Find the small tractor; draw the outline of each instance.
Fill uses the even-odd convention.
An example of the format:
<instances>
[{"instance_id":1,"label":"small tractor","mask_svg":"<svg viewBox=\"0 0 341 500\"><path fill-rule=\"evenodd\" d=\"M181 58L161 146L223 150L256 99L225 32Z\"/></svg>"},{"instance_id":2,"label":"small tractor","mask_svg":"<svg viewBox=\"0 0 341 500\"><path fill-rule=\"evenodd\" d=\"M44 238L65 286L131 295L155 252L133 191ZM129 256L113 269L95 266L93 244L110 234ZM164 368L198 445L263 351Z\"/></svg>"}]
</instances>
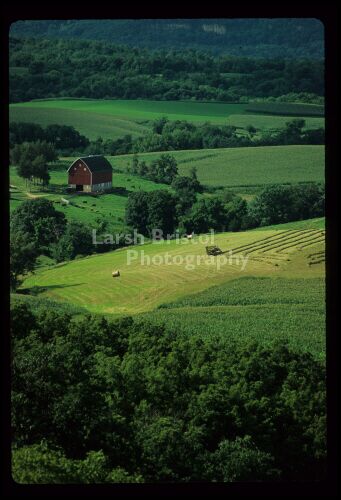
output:
<instances>
[{"instance_id":1,"label":"small tractor","mask_svg":"<svg viewBox=\"0 0 341 500\"><path fill-rule=\"evenodd\" d=\"M221 255L223 253L221 249L219 247L215 246L206 246L206 251L207 255L218 256L216 255Z\"/></svg>"}]
</instances>

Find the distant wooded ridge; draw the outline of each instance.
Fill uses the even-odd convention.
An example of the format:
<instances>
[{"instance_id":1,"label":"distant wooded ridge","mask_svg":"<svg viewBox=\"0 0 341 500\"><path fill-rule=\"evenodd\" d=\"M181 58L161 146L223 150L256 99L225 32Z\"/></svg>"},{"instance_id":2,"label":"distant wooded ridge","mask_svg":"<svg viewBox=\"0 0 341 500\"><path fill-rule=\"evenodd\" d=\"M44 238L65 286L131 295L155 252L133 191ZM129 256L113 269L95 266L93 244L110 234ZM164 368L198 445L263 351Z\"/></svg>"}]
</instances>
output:
<instances>
[{"instance_id":1,"label":"distant wooded ridge","mask_svg":"<svg viewBox=\"0 0 341 500\"><path fill-rule=\"evenodd\" d=\"M249 102L250 98L272 98L285 97L292 102L307 102L320 104L320 98L324 93L324 65L322 60L275 58L271 59L238 57L220 54L216 55L192 49L175 50L170 48L157 50L116 45L101 41L37 38L20 38L10 37L10 102L20 102L38 98L59 97L86 97L96 99L111 98L120 99L189 100L196 101Z\"/></svg>"},{"instance_id":2,"label":"distant wooded ridge","mask_svg":"<svg viewBox=\"0 0 341 500\"><path fill-rule=\"evenodd\" d=\"M11 26L11 35L21 37L66 38L97 40L136 47L145 47L154 49L167 48L191 48L229 55L266 58L280 57L289 58L305 58L322 59L324 55L324 29L322 23L316 19L157 19L155 20L64 20L18 21Z\"/></svg>"}]
</instances>

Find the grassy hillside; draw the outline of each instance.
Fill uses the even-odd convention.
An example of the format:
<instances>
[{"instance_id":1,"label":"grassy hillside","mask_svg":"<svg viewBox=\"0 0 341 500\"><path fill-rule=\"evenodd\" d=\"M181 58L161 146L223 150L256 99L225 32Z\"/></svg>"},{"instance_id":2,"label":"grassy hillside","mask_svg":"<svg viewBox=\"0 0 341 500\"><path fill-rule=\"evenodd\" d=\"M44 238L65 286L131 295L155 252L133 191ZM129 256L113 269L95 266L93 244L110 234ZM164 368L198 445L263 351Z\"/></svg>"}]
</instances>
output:
<instances>
[{"instance_id":1,"label":"grassy hillside","mask_svg":"<svg viewBox=\"0 0 341 500\"><path fill-rule=\"evenodd\" d=\"M249 104L236 104L212 103L184 101L114 100L66 99L46 99L10 105L10 121L19 121L34 122L44 126L54 123L71 125L91 139L95 139L99 136L106 138L115 139L126 134L134 136L140 135L148 129L149 121L165 116L172 120L186 120L199 123L207 121L218 124L230 124L242 129L251 124L260 130L282 128L290 118L289 116L271 116L269 109L273 109L275 113L286 115L285 108L292 114L291 105L297 112L294 116L304 117L307 128L324 127L324 116L313 117L309 116L315 110L315 114L324 113L319 110L323 107L311 105L293 105L281 103L280 111L277 110L278 103L269 104L270 108L256 102L252 106L252 111L247 111ZM265 111L263 112L261 107L265 106ZM307 116L303 115L306 109Z\"/></svg>"},{"instance_id":2,"label":"grassy hillside","mask_svg":"<svg viewBox=\"0 0 341 500\"><path fill-rule=\"evenodd\" d=\"M192 241L183 240L178 244L174 241L159 243L151 243L139 247L118 250L107 254L97 255L58 265L48 270L39 271L25 280L24 288L38 287L46 297L69 301L95 312L119 314L131 314L149 310L163 303L168 302L243 275L262 276L276 276L281 273L295 277L317 276L323 270L323 262L309 266L312 251L323 251L324 232L320 230L293 231L267 230L236 233L223 233L215 236L215 243L226 252L232 249L238 259L216 265L224 256L218 259L210 259L206 256L205 245L196 238ZM146 258L161 255L164 260L169 256L170 261L159 262L160 257L155 257L156 261L141 263L141 256L136 253L143 250ZM116 269L120 269L122 276L118 279L112 279L111 272ZM192 261L200 256L203 262ZM243 256L248 258L244 269ZM133 260L128 265L127 260L129 255ZM173 257L180 260L179 263L173 262Z\"/></svg>"},{"instance_id":3,"label":"grassy hillside","mask_svg":"<svg viewBox=\"0 0 341 500\"><path fill-rule=\"evenodd\" d=\"M215 235L214 241L225 253L220 257L208 258L205 251L206 242L200 242L197 237L190 241L186 240L147 244L98 255L39 269L25 280L21 288L44 299L50 299L95 313L118 316L142 313L139 317L141 321L148 319L154 322L165 322L169 327L180 328L187 334L204 336L216 334L232 337L258 338L267 342L276 337L287 338L299 348L308 350L319 356L323 356L324 346L324 231L313 229L286 230L277 225L277 229L236 233L224 233ZM121 277L113 279L111 273L119 268Z\"/></svg>"},{"instance_id":4,"label":"grassy hillside","mask_svg":"<svg viewBox=\"0 0 341 500\"><path fill-rule=\"evenodd\" d=\"M21 122L33 122L39 124L44 127L51 124L60 124L72 126L82 134L92 140L96 140L99 136L105 139L116 139L130 133L134 137L144 134L142 133L149 129L146 125L137 123L124 117L117 118L116 116L97 111L87 111L82 109L58 107L58 102L55 107L48 107L32 105L33 106L23 105L10 105L10 121Z\"/></svg>"},{"instance_id":5,"label":"grassy hillside","mask_svg":"<svg viewBox=\"0 0 341 500\"><path fill-rule=\"evenodd\" d=\"M68 160L64 159L55 163L50 171L51 179L48 190L43 190L38 186L32 186L29 191L23 179L18 176L15 167L10 167L10 209L13 210L25 200L37 197L44 197L50 200L54 203L56 209L64 213L68 220L76 220L88 224L94 224L98 218L107 220L112 231L121 231L125 225L124 220L127 197L129 193L137 190L150 191L160 189L169 189L169 185L159 184L123 173L113 173L113 185L117 192L102 195L94 197L87 195L78 195L74 197L64 193L67 185L67 170L73 159ZM62 203L62 198L70 200L70 204L68 205Z\"/></svg>"},{"instance_id":6,"label":"grassy hillside","mask_svg":"<svg viewBox=\"0 0 341 500\"><path fill-rule=\"evenodd\" d=\"M184 151L172 151L171 154L177 159L180 175L187 175L192 167L196 167L199 180L204 184L212 186L259 186L278 183L320 181L324 181L324 146L298 145L300 146L275 146L240 148L230 148ZM110 157L110 161L115 168L124 170L130 164L132 155ZM139 158L151 161L161 153L139 153Z\"/></svg>"},{"instance_id":7,"label":"grassy hillside","mask_svg":"<svg viewBox=\"0 0 341 500\"><path fill-rule=\"evenodd\" d=\"M302 229L300 230L311 229L320 229L325 230L325 218L323 217L321 218L317 218L306 220L297 221L281 224L280 229L295 230ZM270 230L274 229L278 229L279 225L271 225L263 227L254 229L254 231L263 231L268 229Z\"/></svg>"}]
</instances>

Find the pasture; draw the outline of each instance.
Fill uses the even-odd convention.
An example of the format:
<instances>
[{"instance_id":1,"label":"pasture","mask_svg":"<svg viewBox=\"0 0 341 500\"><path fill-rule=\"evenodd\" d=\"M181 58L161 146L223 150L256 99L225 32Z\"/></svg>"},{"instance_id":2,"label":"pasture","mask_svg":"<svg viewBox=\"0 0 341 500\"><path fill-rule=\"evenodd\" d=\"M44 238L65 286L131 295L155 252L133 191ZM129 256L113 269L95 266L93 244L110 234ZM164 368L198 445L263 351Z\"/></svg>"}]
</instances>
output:
<instances>
[{"instance_id":1,"label":"pasture","mask_svg":"<svg viewBox=\"0 0 341 500\"><path fill-rule=\"evenodd\" d=\"M10 121L34 122L44 126L55 123L74 126L79 132L93 140L100 136L106 139L116 139L130 133L134 138L150 129L151 121L165 115L171 120L185 120L197 123L202 123L207 121L217 124L226 124L233 125L239 128L241 132L245 132L245 127L251 124L259 130L282 128L291 116L301 117L305 119L307 128L315 128L324 126L323 112L315 110L321 107L310 105L295 105L279 103L273 103L233 104L209 102L181 101L118 100L64 99L47 99L11 104L9 113ZM273 115L269 110L274 109ZM282 111L278 112L278 105Z\"/></svg>"},{"instance_id":2,"label":"pasture","mask_svg":"<svg viewBox=\"0 0 341 500\"><path fill-rule=\"evenodd\" d=\"M109 194L104 194L97 196L92 196L79 194L73 197L65 193L65 189L67 185L67 175L66 171L72 160L63 159L53 164L50 171L51 179L48 189L43 189L39 186L33 186L28 190L24 180L18 176L15 167L10 167L10 210L14 210L18 206L25 200L37 197L43 197L53 202L56 209L64 213L67 219L94 225L99 219L107 221L108 227L111 231L122 231L125 226L125 208L129 192L140 190L147 191L151 191L159 189L169 189L169 185L159 184L123 173L113 173L113 182L114 192ZM69 205L62 203L61 198L68 199Z\"/></svg>"}]
</instances>

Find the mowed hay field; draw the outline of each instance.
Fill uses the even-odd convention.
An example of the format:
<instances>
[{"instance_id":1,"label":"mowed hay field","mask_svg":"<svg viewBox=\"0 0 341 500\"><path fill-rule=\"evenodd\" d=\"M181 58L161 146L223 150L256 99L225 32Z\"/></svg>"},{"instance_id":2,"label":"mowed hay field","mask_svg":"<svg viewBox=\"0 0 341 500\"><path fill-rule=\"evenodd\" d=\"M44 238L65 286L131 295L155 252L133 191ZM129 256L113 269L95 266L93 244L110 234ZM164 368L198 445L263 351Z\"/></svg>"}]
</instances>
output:
<instances>
[{"instance_id":1,"label":"mowed hay field","mask_svg":"<svg viewBox=\"0 0 341 500\"><path fill-rule=\"evenodd\" d=\"M200 242L199 236L191 240L181 239L178 243L174 240L131 247L104 254L91 256L57 265L48 270L34 274L26 279L23 286L27 288L35 286L47 288L41 293L52 298L71 300L94 311L112 313L132 313L149 310L161 304L207 288L215 284L244 275L255 274L267 276L293 272L294 278L298 273L304 278L308 272L313 276L321 266L309 266L308 256L312 247L316 251L323 251L324 237L324 230L267 230L262 231L248 231L237 233L222 233L214 235L214 243L225 252L232 251L239 260L217 267L217 258L207 258L204 244L210 244L209 235L206 236L207 242ZM141 262L139 253L143 251L146 258L156 256L165 258L167 254L180 262ZM117 280L112 278L111 273L113 269L120 269L123 275ZM198 256L204 260L198 265L187 260ZM242 256L247 254L249 259L244 270ZM131 256L132 262L127 265L127 254ZM220 258L229 257L229 252ZM295 264L303 264L301 268Z\"/></svg>"},{"instance_id":2,"label":"mowed hay field","mask_svg":"<svg viewBox=\"0 0 341 500\"><path fill-rule=\"evenodd\" d=\"M323 145L294 145L290 146L275 146L213 149L176 151L168 152L176 158L180 175L188 175L191 168L196 167L199 180L205 185L230 187L239 186L260 186L268 184L324 181L325 171L325 151ZM133 155L109 157L111 164L116 168L125 171L131 163ZM142 153L137 156L149 163L160 155L161 153Z\"/></svg>"},{"instance_id":3,"label":"mowed hay field","mask_svg":"<svg viewBox=\"0 0 341 500\"><path fill-rule=\"evenodd\" d=\"M276 230L250 231L239 233L224 233L216 235L214 242L225 252L233 251L231 259L229 252L219 257L210 258L206 256L205 245L196 238L191 241L152 243L85 258L39 270L24 281L22 288L35 293L41 297L68 303L85 308L90 312L116 316L140 314L140 320L147 317L153 321L166 323L169 327L180 328L189 334L238 336L242 334L249 338L263 338L268 341L275 337L285 337L320 356L323 352L324 326L324 294L321 282L324 276L324 230L280 230ZM248 277L256 280L249 285L243 284L240 292L236 293L236 282ZM189 299L190 295L207 291L208 299ZM223 286L223 299L210 288L218 285ZM120 278L112 278L111 272L118 269L122 272ZM158 306L169 303L169 307L155 310ZM271 281L266 284L260 280L265 278ZM273 289L274 294L267 293Z\"/></svg>"},{"instance_id":4,"label":"mowed hay field","mask_svg":"<svg viewBox=\"0 0 341 500\"><path fill-rule=\"evenodd\" d=\"M105 139L114 139L130 133L134 138L150 129L150 122L162 116L166 116L171 120L185 120L200 123L208 121L217 124L229 124L242 129L251 124L259 130L281 128L293 117L285 115L285 106L281 112L282 116L263 114L262 111L251 113L247 110L248 104L234 104L185 101L114 100L66 99L47 99L14 104L10 104L10 121L21 121L38 123L43 126L54 123L72 125L81 133L92 139L96 139L99 135ZM297 109L300 114L294 116L305 118L307 128L313 128L324 127L323 113L318 116L310 116L312 105L300 105ZM276 104L271 104L270 109L276 110ZM288 112L292 112L290 104L287 104ZM253 107L256 111L259 106L256 102ZM308 116L303 116L306 109Z\"/></svg>"}]
</instances>

